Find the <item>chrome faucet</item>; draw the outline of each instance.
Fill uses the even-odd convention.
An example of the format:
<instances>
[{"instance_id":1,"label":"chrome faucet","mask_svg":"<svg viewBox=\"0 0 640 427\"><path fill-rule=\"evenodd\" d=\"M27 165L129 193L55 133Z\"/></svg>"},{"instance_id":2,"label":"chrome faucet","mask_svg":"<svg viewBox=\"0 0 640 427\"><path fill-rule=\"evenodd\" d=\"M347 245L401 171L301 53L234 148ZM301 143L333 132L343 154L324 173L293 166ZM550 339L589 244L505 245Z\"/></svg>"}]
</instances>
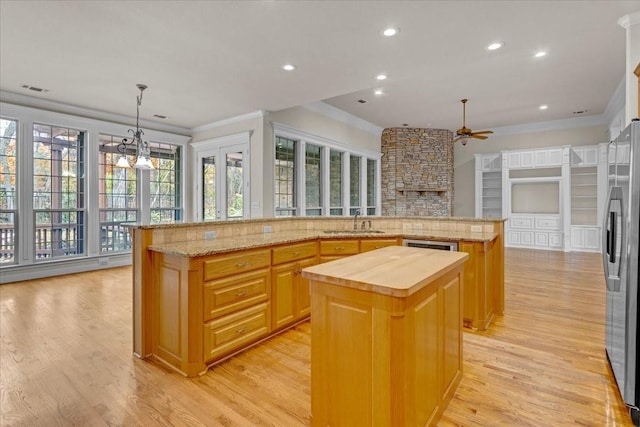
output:
<instances>
[{"instance_id":1,"label":"chrome faucet","mask_svg":"<svg viewBox=\"0 0 640 427\"><path fill-rule=\"evenodd\" d=\"M353 230L356 231L358 230L357 222L359 214L360 216L360 211L358 210L356 210L354 218L354 221Z\"/></svg>"}]
</instances>

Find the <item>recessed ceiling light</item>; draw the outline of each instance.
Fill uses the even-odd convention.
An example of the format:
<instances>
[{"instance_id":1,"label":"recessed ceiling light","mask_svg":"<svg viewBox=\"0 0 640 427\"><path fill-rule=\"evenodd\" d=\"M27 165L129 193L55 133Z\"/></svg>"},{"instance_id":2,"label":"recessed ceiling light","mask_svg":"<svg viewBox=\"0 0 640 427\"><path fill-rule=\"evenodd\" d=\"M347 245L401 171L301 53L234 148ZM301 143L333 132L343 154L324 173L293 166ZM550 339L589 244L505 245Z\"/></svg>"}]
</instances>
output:
<instances>
[{"instance_id":1,"label":"recessed ceiling light","mask_svg":"<svg viewBox=\"0 0 640 427\"><path fill-rule=\"evenodd\" d=\"M545 51L538 51L535 55L536 58L539 58L547 55L547 52Z\"/></svg>"},{"instance_id":2,"label":"recessed ceiling light","mask_svg":"<svg viewBox=\"0 0 640 427\"><path fill-rule=\"evenodd\" d=\"M487 46L487 50L493 51L501 48L505 45L504 44L503 42L494 42Z\"/></svg>"},{"instance_id":3,"label":"recessed ceiling light","mask_svg":"<svg viewBox=\"0 0 640 427\"><path fill-rule=\"evenodd\" d=\"M286 64L282 66L282 69L288 71L292 71L296 69L296 67L294 65L290 64Z\"/></svg>"},{"instance_id":4,"label":"recessed ceiling light","mask_svg":"<svg viewBox=\"0 0 640 427\"><path fill-rule=\"evenodd\" d=\"M379 80L384 80L388 77L384 74L380 74L376 76L376 79Z\"/></svg>"},{"instance_id":5,"label":"recessed ceiling light","mask_svg":"<svg viewBox=\"0 0 640 427\"><path fill-rule=\"evenodd\" d=\"M380 89L378 89L374 91L374 94L377 95L382 95L383 93L384 92Z\"/></svg>"},{"instance_id":6,"label":"recessed ceiling light","mask_svg":"<svg viewBox=\"0 0 640 427\"><path fill-rule=\"evenodd\" d=\"M387 28L383 31L383 35L387 37L391 37L396 35L399 33L399 29L390 27L391 28Z\"/></svg>"},{"instance_id":7,"label":"recessed ceiling light","mask_svg":"<svg viewBox=\"0 0 640 427\"><path fill-rule=\"evenodd\" d=\"M540 105L539 108L540 110L544 110L548 109L548 105Z\"/></svg>"}]
</instances>

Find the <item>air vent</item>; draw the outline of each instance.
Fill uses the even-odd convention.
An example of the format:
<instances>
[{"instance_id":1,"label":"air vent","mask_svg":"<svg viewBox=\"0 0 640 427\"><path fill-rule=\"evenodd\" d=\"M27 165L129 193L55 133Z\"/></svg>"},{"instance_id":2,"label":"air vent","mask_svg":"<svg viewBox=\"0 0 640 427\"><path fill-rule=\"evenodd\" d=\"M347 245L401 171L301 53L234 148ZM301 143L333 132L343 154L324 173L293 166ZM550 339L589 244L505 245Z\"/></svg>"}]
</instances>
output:
<instances>
[{"instance_id":1,"label":"air vent","mask_svg":"<svg viewBox=\"0 0 640 427\"><path fill-rule=\"evenodd\" d=\"M168 117L164 115L154 114L154 117L161 119L167 119Z\"/></svg>"},{"instance_id":2,"label":"air vent","mask_svg":"<svg viewBox=\"0 0 640 427\"><path fill-rule=\"evenodd\" d=\"M359 98L358 102L363 104L367 102L366 100L360 99Z\"/></svg>"},{"instance_id":3,"label":"air vent","mask_svg":"<svg viewBox=\"0 0 640 427\"><path fill-rule=\"evenodd\" d=\"M589 111L587 110L577 110L579 111L574 111L573 114L578 115L583 114Z\"/></svg>"},{"instance_id":4,"label":"air vent","mask_svg":"<svg viewBox=\"0 0 640 427\"><path fill-rule=\"evenodd\" d=\"M41 93L42 92L49 92L49 90L41 88L28 85L27 86L26 84L21 86L22 88L27 89L32 91Z\"/></svg>"}]
</instances>

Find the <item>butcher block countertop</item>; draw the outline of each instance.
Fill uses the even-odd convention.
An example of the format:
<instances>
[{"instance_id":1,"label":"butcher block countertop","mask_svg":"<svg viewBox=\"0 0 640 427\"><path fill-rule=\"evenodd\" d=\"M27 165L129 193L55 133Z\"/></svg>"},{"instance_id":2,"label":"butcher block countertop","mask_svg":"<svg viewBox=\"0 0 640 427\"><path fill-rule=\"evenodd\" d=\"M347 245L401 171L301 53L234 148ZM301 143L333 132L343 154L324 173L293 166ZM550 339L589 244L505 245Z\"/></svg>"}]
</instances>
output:
<instances>
[{"instance_id":1,"label":"butcher block countertop","mask_svg":"<svg viewBox=\"0 0 640 427\"><path fill-rule=\"evenodd\" d=\"M322 264L306 268L302 272L302 276L308 279L376 293L398 297L406 297L415 293L443 275L464 263L469 257L468 253L397 246L390 246L383 248Z\"/></svg>"}]
</instances>

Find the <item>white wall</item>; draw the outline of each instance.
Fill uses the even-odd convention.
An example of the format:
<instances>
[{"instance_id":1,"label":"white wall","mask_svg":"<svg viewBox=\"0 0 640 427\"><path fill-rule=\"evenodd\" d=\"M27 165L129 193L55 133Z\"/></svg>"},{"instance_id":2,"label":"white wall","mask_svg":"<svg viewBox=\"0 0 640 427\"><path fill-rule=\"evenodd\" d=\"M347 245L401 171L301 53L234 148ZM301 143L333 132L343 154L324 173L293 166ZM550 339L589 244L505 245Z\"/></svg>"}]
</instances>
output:
<instances>
[{"instance_id":1,"label":"white wall","mask_svg":"<svg viewBox=\"0 0 640 427\"><path fill-rule=\"evenodd\" d=\"M492 135L485 141L475 140L469 141L465 147L458 143L454 146L454 216L465 217L475 217L475 166L474 153L497 153L503 150L525 149L569 145L573 146L584 145L592 145L603 142L609 141L609 130L607 124L597 125L568 129L505 135Z\"/></svg>"},{"instance_id":2,"label":"white wall","mask_svg":"<svg viewBox=\"0 0 640 427\"><path fill-rule=\"evenodd\" d=\"M380 134L370 132L303 107L295 107L275 112L270 112L263 115L255 114L244 120L232 120L218 125L206 126L194 130L192 137L193 143L209 139L247 131L251 131L250 146L251 163L250 167L251 213L251 218L270 217L274 216L274 133L272 123L279 123L315 135L354 147L373 151L380 152ZM193 174L185 179L193 182Z\"/></svg>"},{"instance_id":3,"label":"white wall","mask_svg":"<svg viewBox=\"0 0 640 427\"><path fill-rule=\"evenodd\" d=\"M201 128L194 129L192 136L192 142L199 142L214 138L250 131L250 163L249 167L250 175L251 212L250 214L252 218L259 218L264 216L265 208L271 207L272 212L272 197L265 199L265 194L268 194L265 180L263 176L264 140L264 133L263 118L262 114L252 114L250 117L236 121L235 120L210 127L205 126ZM185 178L195 189L195 176L194 168L199 165L189 165L188 174Z\"/></svg>"}]
</instances>

